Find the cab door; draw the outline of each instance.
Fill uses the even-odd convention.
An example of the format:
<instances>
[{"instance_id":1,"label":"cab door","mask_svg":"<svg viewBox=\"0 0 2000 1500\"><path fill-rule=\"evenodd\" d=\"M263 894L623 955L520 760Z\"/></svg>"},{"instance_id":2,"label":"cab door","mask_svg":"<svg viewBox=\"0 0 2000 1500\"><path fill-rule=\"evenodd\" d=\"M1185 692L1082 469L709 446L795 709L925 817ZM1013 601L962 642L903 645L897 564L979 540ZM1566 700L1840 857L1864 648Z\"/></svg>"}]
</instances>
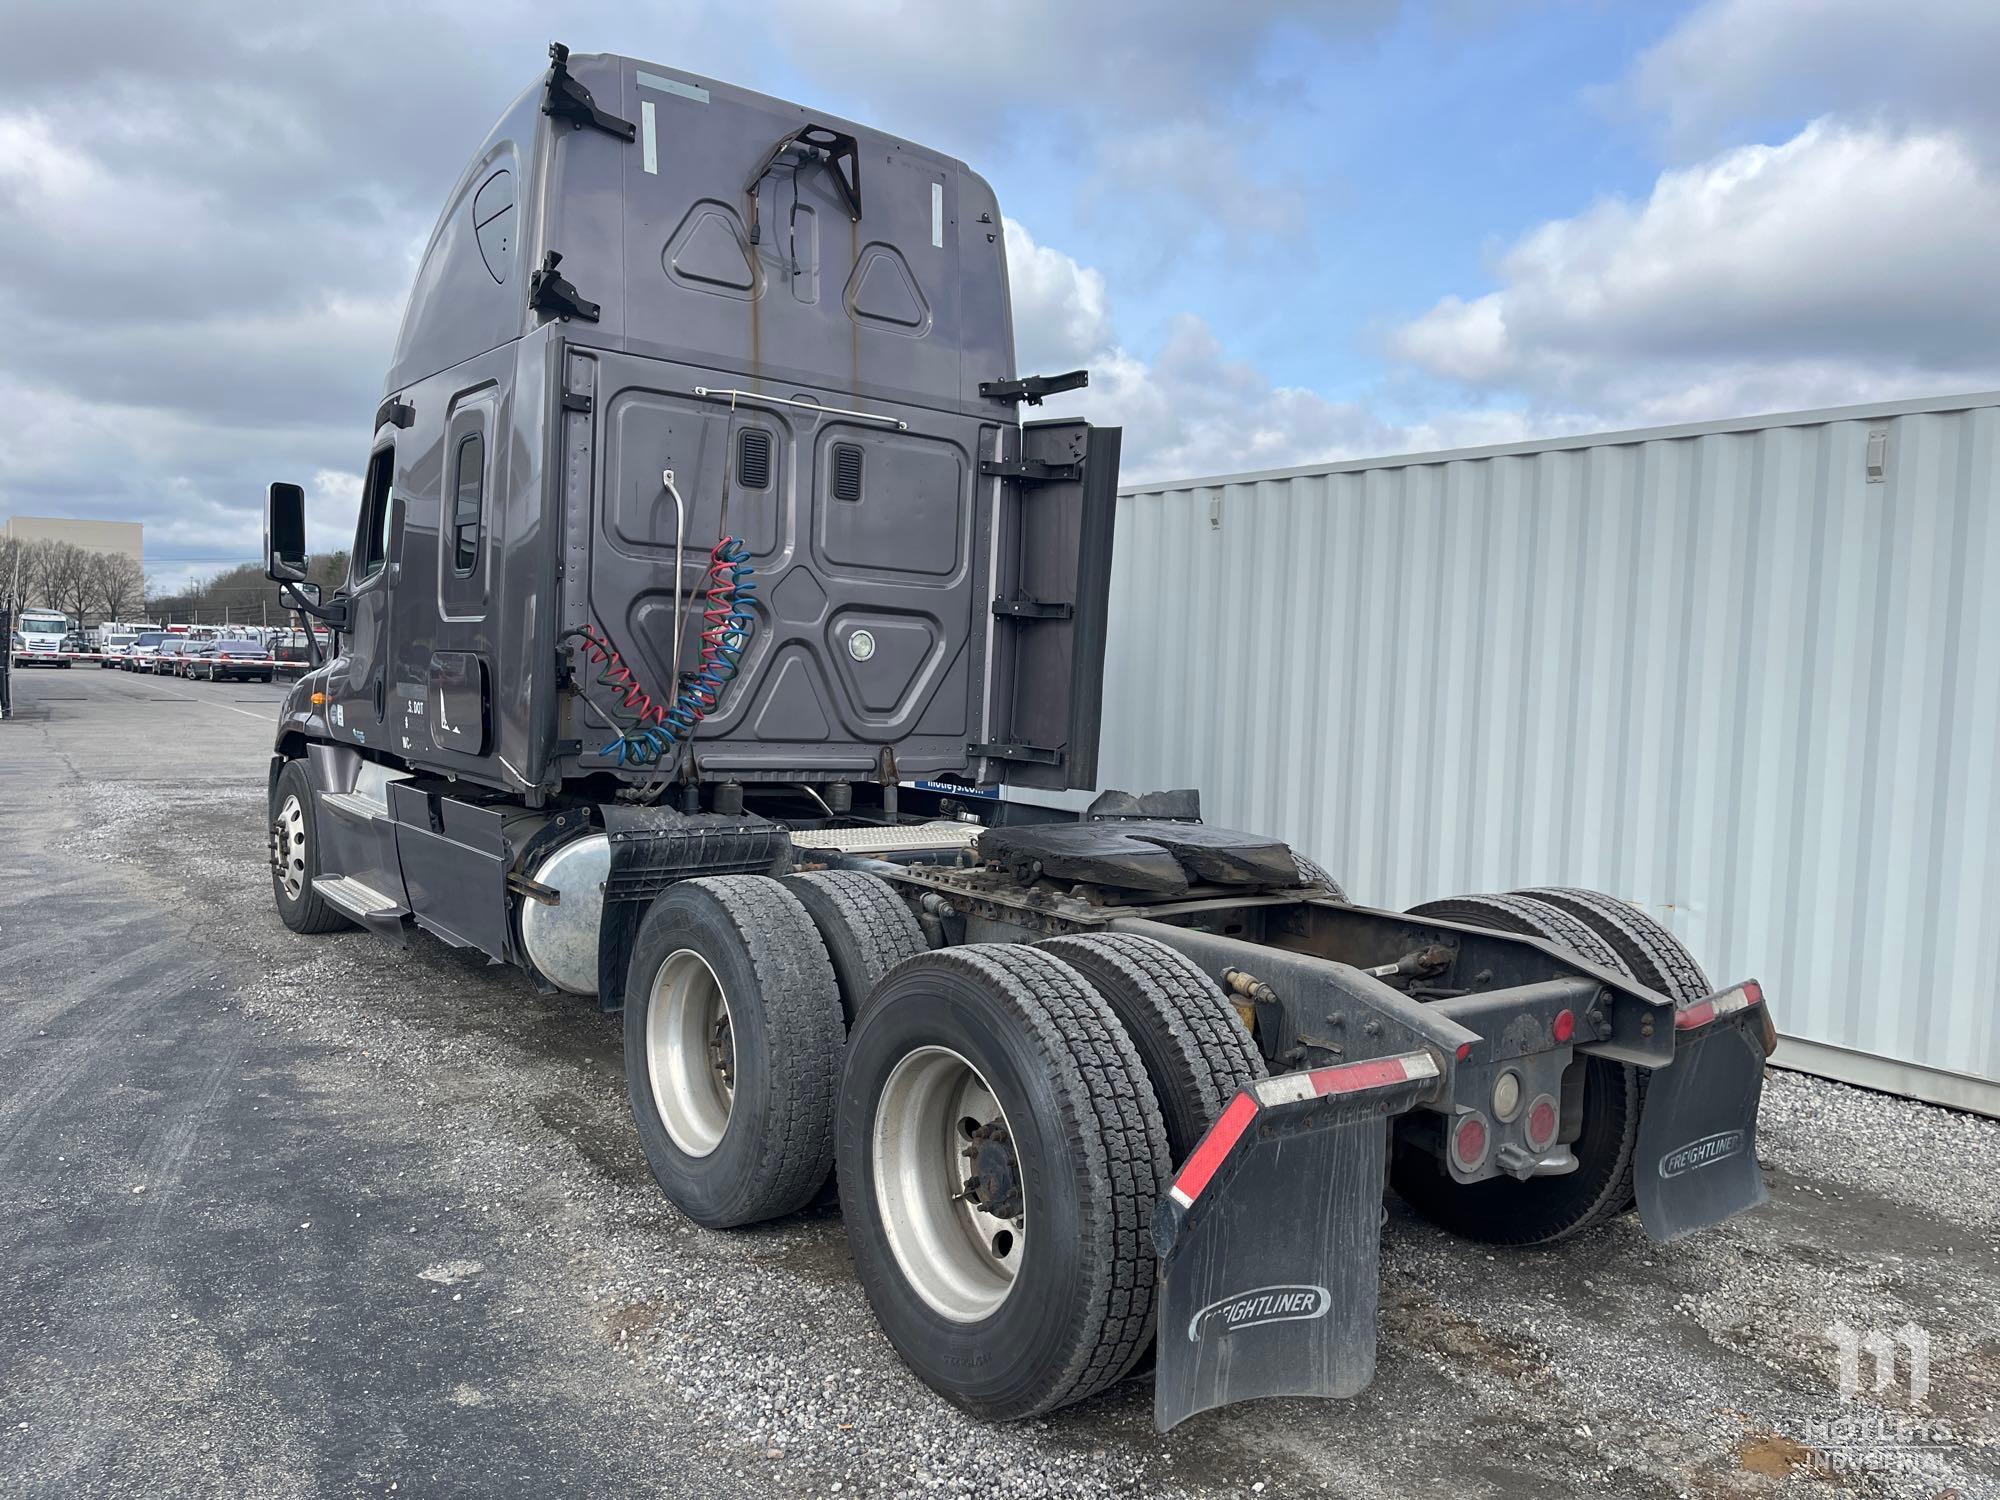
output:
<instances>
[{"instance_id":1,"label":"cab door","mask_svg":"<svg viewBox=\"0 0 2000 1500\"><path fill-rule=\"evenodd\" d=\"M393 439L380 446L370 455L349 571L349 602L344 673L336 679L338 695L327 716L335 737L361 744L381 744L386 737L384 726L388 703L393 586L398 569L396 557L400 504L396 491L396 448Z\"/></svg>"}]
</instances>

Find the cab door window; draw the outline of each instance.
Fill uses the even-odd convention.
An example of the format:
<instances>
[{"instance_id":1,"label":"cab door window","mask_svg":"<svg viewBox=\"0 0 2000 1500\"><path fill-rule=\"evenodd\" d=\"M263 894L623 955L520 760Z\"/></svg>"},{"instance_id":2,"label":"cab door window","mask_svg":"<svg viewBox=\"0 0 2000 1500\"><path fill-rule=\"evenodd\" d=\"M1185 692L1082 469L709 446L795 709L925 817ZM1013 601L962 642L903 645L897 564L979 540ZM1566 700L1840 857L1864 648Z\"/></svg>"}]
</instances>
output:
<instances>
[{"instance_id":1,"label":"cab door window","mask_svg":"<svg viewBox=\"0 0 2000 1500\"><path fill-rule=\"evenodd\" d=\"M500 518L487 502L500 494L496 473L500 458L499 448L488 446L495 412L495 394L490 387L457 397L447 421L440 480L437 581L440 618L467 622L484 618L493 530Z\"/></svg>"},{"instance_id":2,"label":"cab door window","mask_svg":"<svg viewBox=\"0 0 2000 1500\"><path fill-rule=\"evenodd\" d=\"M379 573L387 561L392 520L392 498L394 463L394 450L391 446L372 455L365 481L354 552L354 578L358 585Z\"/></svg>"},{"instance_id":3,"label":"cab door window","mask_svg":"<svg viewBox=\"0 0 2000 1500\"><path fill-rule=\"evenodd\" d=\"M484 487L484 453L483 434L473 430L456 443L450 538L453 572L461 577L468 577L475 571L481 535Z\"/></svg>"}]
</instances>

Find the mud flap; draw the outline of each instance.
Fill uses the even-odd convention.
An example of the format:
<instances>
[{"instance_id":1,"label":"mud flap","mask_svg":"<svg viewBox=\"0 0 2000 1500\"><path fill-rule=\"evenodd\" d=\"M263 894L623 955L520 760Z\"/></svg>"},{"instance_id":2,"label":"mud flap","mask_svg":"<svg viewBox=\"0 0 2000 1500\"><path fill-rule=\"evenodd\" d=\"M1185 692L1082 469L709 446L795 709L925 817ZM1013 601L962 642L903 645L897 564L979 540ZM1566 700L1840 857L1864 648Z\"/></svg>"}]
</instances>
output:
<instances>
[{"instance_id":1,"label":"mud flap","mask_svg":"<svg viewBox=\"0 0 2000 1500\"><path fill-rule=\"evenodd\" d=\"M1673 1063L1655 1072L1648 1085L1636 1149L1635 1192L1642 1225L1653 1240L1665 1243L1762 1205L1768 1198L1755 1153L1756 1126L1766 1058L1766 1016L1761 1007L1761 991L1753 981L1683 1009L1677 1018L1677 1046Z\"/></svg>"},{"instance_id":2,"label":"mud flap","mask_svg":"<svg viewBox=\"0 0 2000 1500\"><path fill-rule=\"evenodd\" d=\"M1427 1052L1270 1078L1237 1095L1191 1154L1162 1200L1153 1225L1161 1279L1155 1387L1155 1427L1164 1432L1196 1412L1264 1396L1352 1396L1367 1386L1374 1376L1379 1245L1389 1120L1435 1086L1439 1066Z\"/></svg>"}]
</instances>

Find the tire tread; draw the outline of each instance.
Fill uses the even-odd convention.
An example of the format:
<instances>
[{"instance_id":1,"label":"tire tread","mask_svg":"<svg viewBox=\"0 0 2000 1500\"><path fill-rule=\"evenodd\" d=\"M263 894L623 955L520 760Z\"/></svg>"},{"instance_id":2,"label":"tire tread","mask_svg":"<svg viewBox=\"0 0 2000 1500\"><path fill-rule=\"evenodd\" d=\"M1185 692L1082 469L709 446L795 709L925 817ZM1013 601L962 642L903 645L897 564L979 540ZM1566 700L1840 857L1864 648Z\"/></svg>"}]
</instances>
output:
<instances>
[{"instance_id":1,"label":"tire tread","mask_svg":"<svg viewBox=\"0 0 2000 1500\"><path fill-rule=\"evenodd\" d=\"M773 1103L768 1128L758 1141L757 1166L744 1184L745 1194L723 1228L781 1217L809 1204L827 1179L833 1159L833 1115L844 1034L836 998L836 984L827 950L806 908L782 882L760 874L697 877L671 885L662 900L693 890L708 896L735 931L756 977L758 995L770 1034L788 1044L773 1047L769 1083ZM645 1107L643 1096L634 1088L634 1109Z\"/></svg>"},{"instance_id":2,"label":"tire tread","mask_svg":"<svg viewBox=\"0 0 2000 1500\"><path fill-rule=\"evenodd\" d=\"M1093 984L1092 967L1112 970L1145 1012L1138 1022L1152 1032L1172 1076L1152 1079L1157 1094L1170 1089L1178 1098L1178 1111L1163 1097L1159 1100L1174 1160L1182 1160L1238 1091L1266 1076L1267 1069L1251 1035L1217 985L1190 960L1161 942L1134 934L1094 933L1047 939L1035 945L1073 965ZM1177 1116L1184 1128L1175 1132ZM1133 1023L1120 1018L1129 1031Z\"/></svg>"},{"instance_id":3,"label":"tire tread","mask_svg":"<svg viewBox=\"0 0 2000 1500\"><path fill-rule=\"evenodd\" d=\"M1094 1395L1120 1380L1139 1359L1153 1336L1155 1314L1155 1266L1149 1238L1152 1213L1171 1170L1162 1118L1136 1051L1109 1006L1080 974L1052 954L1020 945L981 943L928 953L898 968L927 963L955 967L977 977L1017 1015L1068 1112L1056 1131L1065 1142L1082 1212L1080 1258L1086 1287L1077 1300L1081 1316L1069 1358L1027 1405L998 1414L1012 1419L1034 1416Z\"/></svg>"},{"instance_id":4,"label":"tire tread","mask_svg":"<svg viewBox=\"0 0 2000 1500\"><path fill-rule=\"evenodd\" d=\"M882 877L862 871L832 870L789 874L781 880L812 918L832 960L841 986L843 1009L850 1026L876 983L900 962L929 950L922 931L908 906ZM835 927L851 939L852 966L843 964L831 935ZM857 972L841 972L851 966Z\"/></svg>"}]
</instances>

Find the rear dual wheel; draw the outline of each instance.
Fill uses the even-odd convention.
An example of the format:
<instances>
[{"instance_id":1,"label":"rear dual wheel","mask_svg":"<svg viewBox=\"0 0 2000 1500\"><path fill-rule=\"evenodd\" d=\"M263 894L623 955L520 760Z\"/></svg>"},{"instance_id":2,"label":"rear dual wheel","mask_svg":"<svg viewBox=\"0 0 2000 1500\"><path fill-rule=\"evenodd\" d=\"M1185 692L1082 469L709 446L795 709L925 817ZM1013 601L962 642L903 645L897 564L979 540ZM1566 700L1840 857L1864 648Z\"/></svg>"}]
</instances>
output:
<instances>
[{"instance_id":1,"label":"rear dual wheel","mask_svg":"<svg viewBox=\"0 0 2000 1500\"><path fill-rule=\"evenodd\" d=\"M1034 946L976 945L920 955L897 966L872 994L850 1036L839 1107L837 1153L848 1236L866 1294L891 1342L919 1377L949 1400L987 1419L1031 1417L1100 1392L1132 1370L1151 1349L1156 1268L1147 1226L1170 1174L1238 1089L1264 1074L1250 1036L1216 985L1176 951L1138 936L1099 934L1058 938Z\"/></svg>"},{"instance_id":2,"label":"rear dual wheel","mask_svg":"<svg viewBox=\"0 0 2000 1500\"><path fill-rule=\"evenodd\" d=\"M624 1011L626 1075L634 1119L648 1163L669 1200L704 1228L729 1228L778 1217L805 1207L827 1179L832 1161L832 1122L843 1035L838 985L826 949L805 909L783 882L763 876L741 875L682 880L654 901L641 925L630 961Z\"/></svg>"},{"instance_id":3,"label":"rear dual wheel","mask_svg":"<svg viewBox=\"0 0 2000 1500\"><path fill-rule=\"evenodd\" d=\"M800 1209L825 1177L828 1146L837 1158L843 1213L862 1286L889 1340L920 1378L954 1403L989 1419L1027 1418L1097 1393L1127 1374L1151 1346L1155 1263L1148 1233L1157 1198L1173 1168L1237 1089L1263 1072L1250 1037L1215 984L1171 949L1131 936L1063 938L1038 948L988 944L928 953L902 899L878 877L833 872L778 880L748 876L680 882L653 904L636 942L626 994L626 1071L642 1145L664 1191L695 1222L720 1229ZM855 1017L842 1060L843 1010Z\"/></svg>"},{"instance_id":4,"label":"rear dual wheel","mask_svg":"<svg viewBox=\"0 0 2000 1500\"><path fill-rule=\"evenodd\" d=\"M1579 1164L1573 1173L1520 1181L1506 1176L1468 1184L1455 1182L1433 1151L1399 1140L1392 1157L1391 1184L1417 1212L1455 1234L1485 1243L1525 1246L1558 1241L1600 1226L1632 1207L1635 1146L1645 1096L1646 1070L1602 1058L1579 1056L1571 1066L1583 1068L1580 1133L1570 1147ZM1665 928L1629 904L1603 894L1571 888L1535 888L1504 895L1458 897L1413 907L1411 913L1541 938L1596 966L1628 976L1672 999L1700 998L1708 983L1690 954Z\"/></svg>"},{"instance_id":5,"label":"rear dual wheel","mask_svg":"<svg viewBox=\"0 0 2000 1500\"><path fill-rule=\"evenodd\" d=\"M838 1107L837 1152L849 1242L866 1296L890 1341L915 1373L948 1400L987 1419L1020 1419L1105 1390L1132 1369L1150 1341L1154 1319L1154 1264L1147 1230L1170 1164L1164 1123L1138 1055L1110 1006L1078 972L1052 954L1021 946L988 944L925 953L896 967L871 998L849 1038Z\"/></svg>"}]
</instances>

